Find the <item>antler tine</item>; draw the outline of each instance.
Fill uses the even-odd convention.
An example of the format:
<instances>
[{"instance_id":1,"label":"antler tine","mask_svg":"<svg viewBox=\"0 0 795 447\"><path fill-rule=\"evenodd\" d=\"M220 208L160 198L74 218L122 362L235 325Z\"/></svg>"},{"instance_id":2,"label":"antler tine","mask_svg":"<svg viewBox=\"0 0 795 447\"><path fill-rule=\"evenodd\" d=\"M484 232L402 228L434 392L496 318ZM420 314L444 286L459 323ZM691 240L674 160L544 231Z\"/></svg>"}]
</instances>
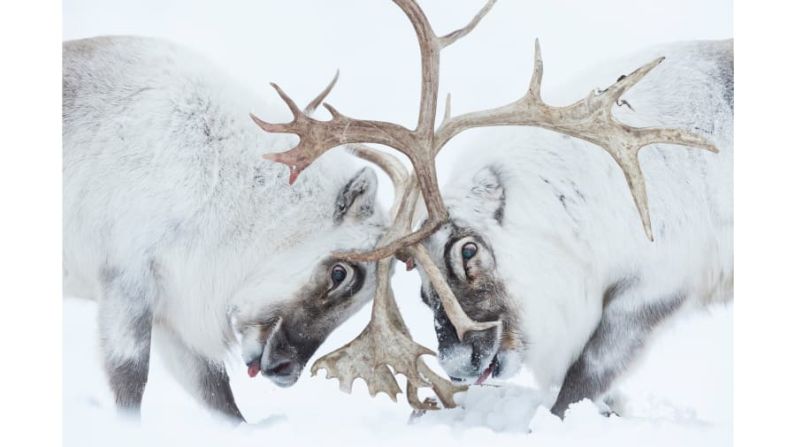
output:
<instances>
[{"instance_id":1,"label":"antler tine","mask_svg":"<svg viewBox=\"0 0 795 447\"><path fill-rule=\"evenodd\" d=\"M636 69L628 75L620 76L617 81L600 94L613 103L617 102L626 91L633 87L650 72L665 60L665 57L659 57Z\"/></svg>"},{"instance_id":2,"label":"antler tine","mask_svg":"<svg viewBox=\"0 0 795 447\"><path fill-rule=\"evenodd\" d=\"M468 129L487 126L522 125L541 127L588 141L601 147L611 155L623 172L642 222L645 233L649 239L653 238L644 181L637 154L640 149L650 144L659 143L683 145L717 152L717 148L703 137L688 130L656 128L639 128L619 123L612 115L612 108L626 91L635 85L664 60L659 58L644 65L627 75L621 77L607 89L598 93L594 93L568 106L558 107L548 105L541 99L540 91L543 68L540 46L536 39L535 48L535 65L528 92L517 101L494 109L468 113L447 119L437 131L434 140L434 147L437 154L451 138Z\"/></svg>"},{"instance_id":3,"label":"antler tine","mask_svg":"<svg viewBox=\"0 0 795 447\"><path fill-rule=\"evenodd\" d=\"M311 116L317 108L325 99L329 94L337 83L340 73L339 69L338 69L329 84L305 107L303 113Z\"/></svg>"},{"instance_id":4,"label":"antler tine","mask_svg":"<svg viewBox=\"0 0 795 447\"><path fill-rule=\"evenodd\" d=\"M454 398L454 394L459 392L464 391L468 388L466 385L457 385L445 379L434 372L423 362L418 362L418 370L423 378L429 381L434 392L440 399L445 408L454 408L456 405ZM429 408L428 403L423 403L423 408ZM432 409L438 409L438 406L432 404L433 405Z\"/></svg>"},{"instance_id":5,"label":"antler tine","mask_svg":"<svg viewBox=\"0 0 795 447\"><path fill-rule=\"evenodd\" d=\"M353 261L372 261L395 254L406 247L414 245L428 237L447 219L447 211L442 201L435 169L434 131L438 98L440 53L442 49L470 33L490 10L497 0L490 0L466 26L441 38L436 35L423 11L414 0L393 0L407 16L414 28L420 49L422 85L417 127L412 133L415 138L413 146L407 150L395 147L408 156L414 168L415 176L427 210L428 218L419 230L392 241L369 252L361 253L339 253L338 256ZM403 201L413 202L417 200L407 195ZM446 114L449 115L449 101Z\"/></svg>"},{"instance_id":6,"label":"antler tine","mask_svg":"<svg viewBox=\"0 0 795 447\"><path fill-rule=\"evenodd\" d=\"M420 356L434 353L413 341L396 305L390 284L391 271L390 267L391 261L388 257L378 261L376 269L376 289L370 322L360 335L343 347L319 359L311 368L313 376L319 369L327 369L327 378L339 378L341 390L350 392L355 378L360 377L364 379L372 396L384 391L394 401L401 390L395 379L395 374L403 374L407 380L406 397L412 408L425 410L440 409L434 398L421 401L418 397L418 388L430 386L445 408L455 407L454 394L468 388L450 382L435 373L426 365ZM359 157L374 163L385 171L395 184L395 202L392 208L393 224L384 237L388 240L410 231L411 220L420 194L416 174L409 177L403 164L394 156L362 144L348 145L349 150ZM420 246L409 250L412 255L417 251L420 261L434 278L433 283L439 287L445 309L450 309L451 322L464 331L492 328L495 323L476 323L469 319L455 299L440 272L433 264L424 248Z\"/></svg>"},{"instance_id":7,"label":"antler tine","mask_svg":"<svg viewBox=\"0 0 795 447\"><path fill-rule=\"evenodd\" d=\"M541 53L540 43L537 37L534 42L534 67L529 88L527 93L535 95L540 99L540 88L543 76L543 61Z\"/></svg>"},{"instance_id":8,"label":"antler tine","mask_svg":"<svg viewBox=\"0 0 795 447\"><path fill-rule=\"evenodd\" d=\"M518 101L496 108L451 117L450 95L446 100L444 117L440 126L435 128L439 81L440 51L470 33L491 9L497 0L489 0L466 26L441 37L434 33L426 16L415 0L393 0L404 12L414 27L421 54L422 84L418 122L414 131L394 123L349 118L324 102L332 117L327 121L319 121L308 116L327 95L337 78L302 112L284 91L272 84L293 114L292 122L279 124L268 123L252 115L252 119L266 132L294 133L300 137L299 144L287 152L263 155L267 159L289 165L291 185L303 169L326 151L339 145L350 144L355 154L382 167L396 185L396 198L392 208L393 223L376 249L365 253L334 253L338 258L357 261L376 261L376 290L370 322L363 332L347 345L318 360L312 367L313 374L320 368L327 369L329 377L338 377L343 388L349 390L356 377L364 378L372 395L382 391L394 398L400 390L394 374L406 375L408 400L416 408L434 408L432 403L418 401L417 388L430 385L445 406L454 406L453 394L463 389L438 376L426 366L420 357L433 352L412 340L396 305L390 284L392 257L416 259L428 276L461 340L470 331L479 331L502 327L501 322L477 322L470 319L459 304L441 272L420 242L434 232L448 217L439 189L435 166L436 155L451 138L468 129L487 126L518 125L541 127L588 141L604 148L620 166L625 176L648 237L652 237L644 180L638 159L639 149L654 142L687 145L718 151L715 147L699 135L684 130L655 128L636 128L617 122L612 115L612 108L626 91L635 85L663 60L658 59L621 78L606 90L588 96L566 107L554 107L542 102L540 91L543 72L543 63L539 42L535 41L535 65L528 90ZM394 148L407 156L415 170L409 177L400 161L389 155L360 143L380 144ZM419 230L411 233L411 222L421 190L428 218Z\"/></svg>"},{"instance_id":9,"label":"antler tine","mask_svg":"<svg viewBox=\"0 0 795 447\"><path fill-rule=\"evenodd\" d=\"M471 320L462 308L443 276L440 270L432 260L424 245L419 244L411 247L411 253L422 268L439 296L446 315L454 325L459 340L463 340L464 336L470 331L482 331L501 326L501 321L483 322L478 322Z\"/></svg>"},{"instance_id":10,"label":"antler tine","mask_svg":"<svg viewBox=\"0 0 795 447\"><path fill-rule=\"evenodd\" d=\"M450 45L471 32L491 9L497 0L489 0L467 25L444 36L440 37L435 34L425 14L415 0L393 0L404 12L414 28L420 48L421 57L422 83L420 106L417 128L417 133L423 138L432 138L435 122L438 97L440 52L444 48Z\"/></svg>"},{"instance_id":11,"label":"antler tine","mask_svg":"<svg viewBox=\"0 0 795 447\"><path fill-rule=\"evenodd\" d=\"M435 153L433 145L435 117L438 95L439 73L439 58L441 49L471 32L494 4L496 0L490 0L466 26L441 38L435 35L424 13L414 0L393 0L405 13L414 27L420 48L422 64L422 85L418 125L414 131L397 124L382 121L353 119L344 115L328 104L323 103L333 117L327 121L318 121L299 110L294 101L276 84L272 84L295 118L291 122L278 124L266 122L252 114L252 118L259 127L268 132L297 134L300 139L299 144L286 152L265 154L263 158L287 165L290 171L289 184L293 184L304 169L327 150L343 144L372 143L389 146L405 154L413 166L428 214L425 224L417 231L401 237L367 253L336 253L339 257L352 261L373 261L393 255L407 246L415 244L429 236L448 217L439 190L434 163ZM307 109L312 110L313 101Z\"/></svg>"},{"instance_id":12,"label":"antler tine","mask_svg":"<svg viewBox=\"0 0 795 447\"><path fill-rule=\"evenodd\" d=\"M414 0L393 0L396 5L400 7L411 23L415 31L420 50L421 60L421 75L422 79L421 88L420 107L416 132L424 139L431 138L435 121L438 93L440 52L441 48L439 39L434 32L424 12Z\"/></svg>"},{"instance_id":13,"label":"antler tine","mask_svg":"<svg viewBox=\"0 0 795 447\"><path fill-rule=\"evenodd\" d=\"M270 83L270 84L274 89L282 100L283 100L290 110L295 118L303 115L303 113L292 98L289 97L279 85L274 82Z\"/></svg>"},{"instance_id":14,"label":"antler tine","mask_svg":"<svg viewBox=\"0 0 795 447\"><path fill-rule=\"evenodd\" d=\"M484 16L489 12L497 0L489 0L465 27L459 29L439 38L441 48L443 48L448 46L470 33L479 23Z\"/></svg>"},{"instance_id":15,"label":"antler tine","mask_svg":"<svg viewBox=\"0 0 795 447\"><path fill-rule=\"evenodd\" d=\"M339 378L340 388L347 392L351 391L353 381L358 377L364 379L372 396L384 391L393 401L401 390L395 378L396 373L404 375L407 380L407 396L410 404L416 408L434 409L433 405L426 405L417 399L417 388L431 386L446 406L455 406L453 394L464 389L446 381L431 371L420 357L424 355L433 355L433 351L420 345L413 341L396 305L390 284L391 259L381 259L376 265L376 292L369 324L356 338L341 348L318 359L310 369L313 376L321 369L327 370L327 378Z\"/></svg>"},{"instance_id":16,"label":"antler tine","mask_svg":"<svg viewBox=\"0 0 795 447\"><path fill-rule=\"evenodd\" d=\"M416 145L416 139L413 132L400 125L381 121L352 119L342 114L328 104L322 104L332 113L332 120L320 121L312 118L299 109L288 95L274 84L277 91L294 115L294 119L288 123L275 124L264 121L253 114L250 115L254 122L266 132L279 133L292 133L298 135L300 139L299 145L285 152L264 154L262 158L287 165L290 169L290 184L294 183L298 176L304 169L321 155L330 149L341 145L353 143L370 143L381 144L392 147L404 153L411 159L416 158L413 149Z\"/></svg>"}]
</instances>

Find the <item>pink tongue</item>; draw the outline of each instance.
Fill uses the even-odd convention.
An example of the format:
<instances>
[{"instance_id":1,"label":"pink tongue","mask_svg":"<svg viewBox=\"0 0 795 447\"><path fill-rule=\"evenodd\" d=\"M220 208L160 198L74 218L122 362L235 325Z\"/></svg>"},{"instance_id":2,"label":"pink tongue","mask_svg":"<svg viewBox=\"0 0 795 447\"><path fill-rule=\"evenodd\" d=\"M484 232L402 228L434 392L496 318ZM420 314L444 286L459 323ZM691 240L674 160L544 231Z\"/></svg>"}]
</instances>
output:
<instances>
[{"instance_id":1,"label":"pink tongue","mask_svg":"<svg viewBox=\"0 0 795 447\"><path fill-rule=\"evenodd\" d=\"M475 382L475 385L480 385L488 379L492 372L492 365L490 364L483 372L478 378Z\"/></svg>"},{"instance_id":2,"label":"pink tongue","mask_svg":"<svg viewBox=\"0 0 795 447\"><path fill-rule=\"evenodd\" d=\"M258 361L255 361L248 365L248 376L252 378L256 376L259 373L260 369L260 365Z\"/></svg>"}]
</instances>

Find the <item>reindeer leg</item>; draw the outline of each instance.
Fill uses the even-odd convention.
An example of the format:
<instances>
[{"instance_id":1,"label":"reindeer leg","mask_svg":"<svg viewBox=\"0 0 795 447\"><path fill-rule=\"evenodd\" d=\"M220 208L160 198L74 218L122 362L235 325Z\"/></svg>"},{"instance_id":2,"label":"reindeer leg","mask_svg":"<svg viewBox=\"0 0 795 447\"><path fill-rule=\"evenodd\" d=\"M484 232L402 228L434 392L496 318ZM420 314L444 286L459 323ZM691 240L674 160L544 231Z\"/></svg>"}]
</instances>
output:
<instances>
[{"instance_id":1,"label":"reindeer leg","mask_svg":"<svg viewBox=\"0 0 795 447\"><path fill-rule=\"evenodd\" d=\"M229 382L224 363L214 362L197 353L183 342L182 338L166 327L157 326L156 345L162 356L167 367L172 374L189 394L212 410L226 417L233 423L240 423L245 421L236 404Z\"/></svg>"},{"instance_id":2,"label":"reindeer leg","mask_svg":"<svg viewBox=\"0 0 795 447\"><path fill-rule=\"evenodd\" d=\"M672 294L657 300L643 300L643 296L649 296L631 285L619 283L605 293L605 309L600 323L590 338L578 359L569 367L555 404L551 409L552 413L562 418L569 405L586 398L594 400L608 392L615 379L622 373L635 357L655 328L682 305L685 297L680 294Z\"/></svg>"},{"instance_id":3,"label":"reindeer leg","mask_svg":"<svg viewBox=\"0 0 795 447\"><path fill-rule=\"evenodd\" d=\"M154 278L150 271L146 274L138 275L115 269L108 268L103 271L103 295L98 311L99 322L100 342L104 360L104 366L118 409L122 412L134 417L139 417L141 403L148 376L152 322L151 302L154 296Z\"/></svg>"}]
</instances>

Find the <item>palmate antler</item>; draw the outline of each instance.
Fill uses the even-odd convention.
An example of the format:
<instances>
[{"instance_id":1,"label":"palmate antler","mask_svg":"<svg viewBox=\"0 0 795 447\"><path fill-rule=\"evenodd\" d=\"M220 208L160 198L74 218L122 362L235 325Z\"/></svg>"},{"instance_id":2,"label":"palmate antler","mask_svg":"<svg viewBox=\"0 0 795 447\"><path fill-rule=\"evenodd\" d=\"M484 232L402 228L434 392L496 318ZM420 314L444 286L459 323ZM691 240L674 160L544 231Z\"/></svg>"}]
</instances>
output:
<instances>
[{"instance_id":1,"label":"palmate antler","mask_svg":"<svg viewBox=\"0 0 795 447\"><path fill-rule=\"evenodd\" d=\"M518 125L540 127L588 141L601 147L611 155L624 174L648 239L653 239L644 180L638 158L639 149L651 144L662 143L690 146L717 152L717 148L697 134L678 129L632 127L616 121L612 115L612 108L626 91L633 87L664 59L657 59L620 78L606 90L592 92L585 98L565 107L550 106L541 99L540 91L543 69L540 47L536 39L534 68L527 92L515 102L489 110L468 113L451 117L450 98L448 94L443 122L436 128L440 51L471 32L497 1L490 0L466 26L443 36L435 34L424 13L414 0L393 0L409 18L418 39L421 54L422 82L418 122L415 130L390 122L349 118L327 103L322 104L331 114L331 120L316 120L298 108L293 100L275 84L273 86L292 112L294 120L280 124L268 123L252 115L252 119L266 132L293 133L300 137L299 145L284 153L264 154L264 158L285 164L290 168L289 183L293 183L304 169L327 150L345 144L373 143L385 145L406 154L415 172L409 177L398 160L384 153L362 146L354 146L352 150L362 157L381 165L396 184L396 199L392 208L393 224L376 248L370 251L337 253L338 257L353 261L378 261L378 283L371 323L354 341L318 361L312 369L326 368L330 377L339 377L344 388L357 377L365 378L372 393L383 391L394 397L398 389L392 372L387 365L408 378L409 401L415 406L421 405L416 395L417 387L431 385L445 405L451 404L455 387L431 372L419 357L431 351L412 341L396 307L389 283L390 257L395 256L405 261L415 260L423 267L440 297L445 311L461 339L468 331L490 329L500 322L473 322L461 308L439 270L433 263L420 242L435 231L447 218L436 175L435 158L448 141L465 130L485 126ZM429 217L417 231L411 232L411 221L420 191Z\"/></svg>"},{"instance_id":2,"label":"palmate antler","mask_svg":"<svg viewBox=\"0 0 795 447\"><path fill-rule=\"evenodd\" d=\"M418 389L422 387L431 387L444 407L455 407L453 393L465 390L465 386L456 385L439 376L428 367L420 357L434 352L414 342L397 308L390 284L392 257L378 260L376 278L377 284L370 324L353 341L316 361L310 370L314 376L320 369L327 369L327 378L339 378L341 389L350 392L353 380L359 376L366 382L372 396L382 391L395 400L400 389L394 377L398 373L407 377L407 399L413 408L426 410L439 408L433 399L419 400ZM354 154L377 165L387 173L395 186L395 199L390 212L393 222L383 239L392 240L410 231L414 212L419 196L417 177L413 175L409 176L403 164L393 156L360 144L348 146ZM472 321L462 309L440 272L422 245L408 247L410 259L416 259L430 277L448 314L456 321L461 329L460 336L471 330L485 330L501 323L497 322L484 323Z\"/></svg>"}]
</instances>

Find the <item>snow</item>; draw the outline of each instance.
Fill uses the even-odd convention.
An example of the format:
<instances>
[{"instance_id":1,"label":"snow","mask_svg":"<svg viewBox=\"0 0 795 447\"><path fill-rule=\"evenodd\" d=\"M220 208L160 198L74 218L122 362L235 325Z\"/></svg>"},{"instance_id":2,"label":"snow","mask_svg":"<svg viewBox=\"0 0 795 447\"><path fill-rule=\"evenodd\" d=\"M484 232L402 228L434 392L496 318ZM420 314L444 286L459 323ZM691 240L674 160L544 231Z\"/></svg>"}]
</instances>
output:
<instances>
[{"instance_id":1,"label":"snow","mask_svg":"<svg viewBox=\"0 0 795 447\"><path fill-rule=\"evenodd\" d=\"M555 394L538 390L528 370L508 382L490 381L458 397L462 408L426 414L410 423L410 409L403 399L396 404L382 394L373 399L359 380L350 395L339 392L336 381L304 374L294 387L282 390L261 377L250 379L240 358L232 355L227 363L237 402L251 424L231 428L215 420L169 376L155 350L139 426L117 419L96 346L96 303L68 296L64 299L64 444L69 446L188 445L260 446L265 445L475 445L644 445L730 445L732 425L732 306L685 316L665 327L620 386L625 398L622 416L602 416L597 405L587 401L572 406L564 422L548 412ZM162 36L189 46L226 68L234 78L276 101L266 82L277 81L300 103L315 95L339 67L342 76L329 101L347 115L413 124L419 95L417 49L410 26L390 2L357 1L263 0L230 3L192 0L119 2L103 0L65 0L64 5L64 40L104 34L132 34ZM540 37L545 61L545 99L555 104L554 85L580 76L585 68L653 44L686 39L731 38L731 1L637 0L526 2L501 0L471 35L443 53L440 93L452 92L454 114L515 100L526 86L532 69L532 38ZM399 271L393 281L401 310L416 340L430 348L436 347L431 314L419 301L417 276ZM440 34L463 24L482 4L482 0L457 0L455 9L440 0L422 0L431 22ZM360 332L370 315L367 307L331 335L314 358L338 348ZM457 147L474 138L475 131L454 139L439 159L440 179L444 182ZM381 200L390 199L388 181L379 173Z\"/></svg>"},{"instance_id":2,"label":"snow","mask_svg":"<svg viewBox=\"0 0 795 447\"><path fill-rule=\"evenodd\" d=\"M491 381L457 396L460 408L427 413L415 420L401 395L395 404L383 394L371 399L362 381L356 381L352 395L339 392L336 380L325 380L323 372L312 378L306 370L294 388L281 389L260 376L250 380L240 359L230 358L228 365L238 405L251 424L234 428L214 419L169 376L156 352L152 359L150 377L144 400L140 425L118 419L102 372L96 337L96 303L71 297L64 300L64 444L68 446L124 446L182 444L239 446L270 445L389 445L402 446L423 443L437 446L526 445L531 442L546 446L591 445L691 445L708 446L727 445L731 443L732 413L732 306L680 317L661 331L644 357L620 386L625 398L622 416L602 416L599 406L586 400L571 407L564 422L548 411L555 394L537 390L527 370L508 382ZM418 300L401 304L409 325L420 329L426 325L431 330L414 332L421 343L434 347L430 316ZM356 335L369 317L366 309L332 335L315 358ZM409 289L413 279L404 273L396 280Z\"/></svg>"}]
</instances>

